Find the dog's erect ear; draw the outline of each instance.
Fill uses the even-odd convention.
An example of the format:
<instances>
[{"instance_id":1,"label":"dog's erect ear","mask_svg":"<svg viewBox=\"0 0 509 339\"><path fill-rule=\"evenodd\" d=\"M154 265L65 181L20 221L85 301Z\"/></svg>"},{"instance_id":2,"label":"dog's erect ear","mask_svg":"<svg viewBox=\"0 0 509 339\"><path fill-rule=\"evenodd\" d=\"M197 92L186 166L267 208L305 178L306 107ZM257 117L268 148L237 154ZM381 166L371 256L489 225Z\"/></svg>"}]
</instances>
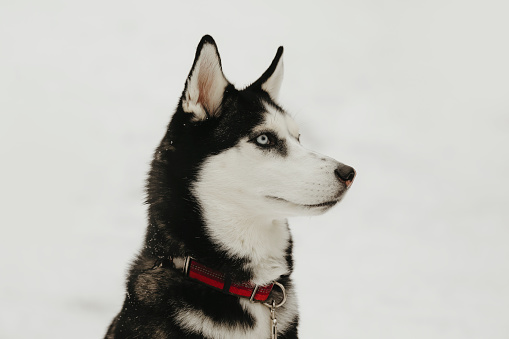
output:
<instances>
[{"instance_id":1,"label":"dog's erect ear","mask_svg":"<svg viewBox=\"0 0 509 339\"><path fill-rule=\"evenodd\" d=\"M195 59L191 70L188 77L182 99L182 106L184 111L194 115L193 120L197 121L204 120L210 117L218 116L225 88L229 83L222 72L221 61L215 42L211 36L205 35L201 40L197 48Z\"/></svg>"},{"instance_id":2,"label":"dog's erect ear","mask_svg":"<svg viewBox=\"0 0 509 339\"><path fill-rule=\"evenodd\" d=\"M282 83L284 71L282 55L283 53L283 48L284 47L280 46L277 51L276 55L268 69L267 69L259 79L250 86L252 88L259 88L268 93L272 100L277 100L280 89Z\"/></svg>"}]
</instances>

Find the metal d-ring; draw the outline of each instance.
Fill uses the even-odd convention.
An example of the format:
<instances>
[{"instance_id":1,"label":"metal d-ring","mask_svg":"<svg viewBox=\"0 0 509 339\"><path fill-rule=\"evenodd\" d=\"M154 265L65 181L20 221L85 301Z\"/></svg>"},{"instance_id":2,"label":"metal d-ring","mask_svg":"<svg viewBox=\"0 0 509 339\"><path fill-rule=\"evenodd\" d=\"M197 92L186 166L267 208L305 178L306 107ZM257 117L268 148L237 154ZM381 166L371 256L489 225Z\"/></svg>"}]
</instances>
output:
<instances>
[{"instance_id":1,"label":"metal d-ring","mask_svg":"<svg viewBox=\"0 0 509 339\"><path fill-rule=\"evenodd\" d=\"M285 288L281 283L274 281L274 285L277 285L281 290L283 294L283 298L280 302L279 304L275 304L275 300L271 301L273 302L271 303L264 302L263 305L264 305L271 309L278 308L284 305L287 299L286 295L286 291Z\"/></svg>"}]
</instances>

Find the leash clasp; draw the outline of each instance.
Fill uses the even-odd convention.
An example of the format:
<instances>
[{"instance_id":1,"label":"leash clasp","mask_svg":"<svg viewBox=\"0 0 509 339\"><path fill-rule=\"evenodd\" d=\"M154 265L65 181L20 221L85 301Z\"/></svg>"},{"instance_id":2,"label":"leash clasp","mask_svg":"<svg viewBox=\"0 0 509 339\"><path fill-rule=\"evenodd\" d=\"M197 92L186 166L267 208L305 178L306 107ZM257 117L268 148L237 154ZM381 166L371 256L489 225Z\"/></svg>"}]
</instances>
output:
<instances>
[{"instance_id":1,"label":"leash clasp","mask_svg":"<svg viewBox=\"0 0 509 339\"><path fill-rule=\"evenodd\" d=\"M275 281L274 284L278 286L281 290L283 295L283 299L277 305L275 299L273 299L271 303L264 302L263 305L267 306L270 310L271 335L271 339L277 339L278 337L277 321L276 316L276 309L284 305L286 301L286 291L283 285Z\"/></svg>"}]
</instances>

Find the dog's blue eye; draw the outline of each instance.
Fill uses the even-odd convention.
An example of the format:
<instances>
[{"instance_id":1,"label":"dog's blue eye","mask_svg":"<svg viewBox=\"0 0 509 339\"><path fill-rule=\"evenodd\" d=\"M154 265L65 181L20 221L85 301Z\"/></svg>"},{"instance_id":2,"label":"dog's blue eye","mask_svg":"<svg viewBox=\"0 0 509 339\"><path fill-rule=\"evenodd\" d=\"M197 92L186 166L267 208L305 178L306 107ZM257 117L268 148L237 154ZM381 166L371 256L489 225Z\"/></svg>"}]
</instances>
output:
<instances>
[{"instance_id":1,"label":"dog's blue eye","mask_svg":"<svg viewBox=\"0 0 509 339\"><path fill-rule=\"evenodd\" d=\"M268 145L270 143L270 139L269 138L266 134L262 134L256 138L256 142L261 145Z\"/></svg>"}]
</instances>

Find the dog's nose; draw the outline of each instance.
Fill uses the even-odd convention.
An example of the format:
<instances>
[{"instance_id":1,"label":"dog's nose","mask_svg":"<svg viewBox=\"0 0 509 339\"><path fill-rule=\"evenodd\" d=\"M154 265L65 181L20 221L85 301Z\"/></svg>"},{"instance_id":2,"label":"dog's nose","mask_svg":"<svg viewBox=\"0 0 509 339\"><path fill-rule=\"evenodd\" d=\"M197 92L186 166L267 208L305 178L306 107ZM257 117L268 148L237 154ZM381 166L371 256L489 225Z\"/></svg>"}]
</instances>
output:
<instances>
[{"instance_id":1,"label":"dog's nose","mask_svg":"<svg viewBox=\"0 0 509 339\"><path fill-rule=\"evenodd\" d=\"M341 182L345 183L346 187L350 187L354 179L356 174L355 170L352 167L345 165L342 164L338 166L339 167L335 170L335 174Z\"/></svg>"}]
</instances>

